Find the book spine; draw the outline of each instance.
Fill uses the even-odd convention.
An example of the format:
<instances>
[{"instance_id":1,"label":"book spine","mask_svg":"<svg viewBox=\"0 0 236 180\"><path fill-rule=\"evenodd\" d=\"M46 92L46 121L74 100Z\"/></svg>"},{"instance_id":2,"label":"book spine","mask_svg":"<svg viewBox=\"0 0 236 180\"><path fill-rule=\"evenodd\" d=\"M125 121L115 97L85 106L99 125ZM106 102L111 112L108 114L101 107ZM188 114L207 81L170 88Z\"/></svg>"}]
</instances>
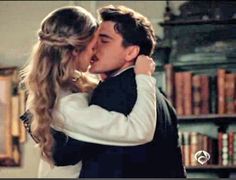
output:
<instances>
[{"instance_id":1,"label":"book spine","mask_svg":"<svg viewBox=\"0 0 236 180\"><path fill-rule=\"evenodd\" d=\"M236 132L234 132L234 138L233 147L234 151L233 158L233 165L236 165Z\"/></svg>"},{"instance_id":2,"label":"book spine","mask_svg":"<svg viewBox=\"0 0 236 180\"><path fill-rule=\"evenodd\" d=\"M198 115L200 114L201 100L201 79L200 77L202 76L198 75L194 75L192 78L192 87L193 93L192 91L193 95L193 114Z\"/></svg>"},{"instance_id":3,"label":"book spine","mask_svg":"<svg viewBox=\"0 0 236 180\"><path fill-rule=\"evenodd\" d=\"M223 138L222 140L223 133L221 132L219 132L218 135L218 163L219 165L223 165L223 161L222 157L223 153L222 151L223 147L223 141L222 143Z\"/></svg>"},{"instance_id":4,"label":"book spine","mask_svg":"<svg viewBox=\"0 0 236 180\"><path fill-rule=\"evenodd\" d=\"M209 164L213 164L214 160L213 144L213 139L211 137L207 137L206 142L207 140L207 151L210 155L211 156L208 162L206 163Z\"/></svg>"},{"instance_id":5,"label":"book spine","mask_svg":"<svg viewBox=\"0 0 236 180\"><path fill-rule=\"evenodd\" d=\"M233 160L234 156L233 158L234 154L234 132L230 132L229 134L228 132L228 150L229 154L228 152L229 156L229 164L232 165L233 165L234 158Z\"/></svg>"},{"instance_id":6,"label":"book spine","mask_svg":"<svg viewBox=\"0 0 236 180\"><path fill-rule=\"evenodd\" d=\"M175 82L176 92L175 97L176 97L175 101L175 105L176 111L178 115L184 115L183 102L183 73L179 72L175 73Z\"/></svg>"},{"instance_id":7,"label":"book spine","mask_svg":"<svg viewBox=\"0 0 236 180\"><path fill-rule=\"evenodd\" d=\"M217 77L218 77L217 81L218 97L218 113L220 114L224 114L225 112L225 87L224 89L225 85L225 80L226 70L224 69L218 69L217 72Z\"/></svg>"},{"instance_id":8,"label":"book spine","mask_svg":"<svg viewBox=\"0 0 236 180\"><path fill-rule=\"evenodd\" d=\"M203 150L209 153L211 157L212 151L211 147L210 149L211 144L210 139L212 139L207 136L208 135L203 135L202 133L201 138L201 150ZM211 164L211 158L205 163L207 164Z\"/></svg>"},{"instance_id":9,"label":"book spine","mask_svg":"<svg viewBox=\"0 0 236 180\"><path fill-rule=\"evenodd\" d=\"M198 164L197 160L195 159L195 155L197 152L199 148L198 147L198 133L196 132L190 132L190 165L195 166Z\"/></svg>"},{"instance_id":10,"label":"book spine","mask_svg":"<svg viewBox=\"0 0 236 180\"><path fill-rule=\"evenodd\" d=\"M182 158L183 164L185 160L184 155L185 157L184 152L184 142L183 133L179 131L178 134L178 142L181 149L182 157Z\"/></svg>"},{"instance_id":11,"label":"book spine","mask_svg":"<svg viewBox=\"0 0 236 180\"><path fill-rule=\"evenodd\" d=\"M222 138L222 165L224 166L229 165L229 160L228 162L229 157L228 142L228 135L227 133L223 133Z\"/></svg>"},{"instance_id":12,"label":"book spine","mask_svg":"<svg viewBox=\"0 0 236 180\"><path fill-rule=\"evenodd\" d=\"M183 97L184 115L191 115L192 113L192 76L191 72L184 72L183 75Z\"/></svg>"},{"instance_id":13,"label":"book spine","mask_svg":"<svg viewBox=\"0 0 236 180\"><path fill-rule=\"evenodd\" d=\"M189 132L183 132L183 146L184 158L184 162L185 166L189 166L190 164L190 157L191 159L190 154L190 136Z\"/></svg>"},{"instance_id":14,"label":"book spine","mask_svg":"<svg viewBox=\"0 0 236 180\"><path fill-rule=\"evenodd\" d=\"M201 114L209 114L209 101L210 103L209 96L209 77L204 75L202 75L201 78L201 102L202 100L201 107Z\"/></svg>"},{"instance_id":15,"label":"book spine","mask_svg":"<svg viewBox=\"0 0 236 180\"><path fill-rule=\"evenodd\" d=\"M235 89L234 94L234 111L236 114L236 91ZM234 85L236 90L236 72L235 74L234 72L234 83L235 85Z\"/></svg>"},{"instance_id":16,"label":"book spine","mask_svg":"<svg viewBox=\"0 0 236 180\"><path fill-rule=\"evenodd\" d=\"M235 83L234 78L235 78L234 74L230 73L228 74L226 74L225 77L226 81L225 79L225 97L226 113L229 114L233 114L235 112L234 107L235 106L234 103L235 87Z\"/></svg>"}]
</instances>

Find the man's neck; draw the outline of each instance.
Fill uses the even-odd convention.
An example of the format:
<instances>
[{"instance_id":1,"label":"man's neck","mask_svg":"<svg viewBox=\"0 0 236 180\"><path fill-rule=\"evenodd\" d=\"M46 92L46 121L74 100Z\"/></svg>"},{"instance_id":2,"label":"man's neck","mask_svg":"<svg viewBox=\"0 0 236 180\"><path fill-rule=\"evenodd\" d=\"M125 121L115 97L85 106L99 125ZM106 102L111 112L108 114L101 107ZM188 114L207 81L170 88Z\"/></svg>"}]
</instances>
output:
<instances>
[{"instance_id":1,"label":"man's neck","mask_svg":"<svg viewBox=\"0 0 236 180\"><path fill-rule=\"evenodd\" d=\"M127 69L132 68L130 67L134 67L134 64L132 63L128 63L124 64L121 68L110 71L105 73L109 79L109 77L111 77L115 76L119 74Z\"/></svg>"},{"instance_id":2,"label":"man's neck","mask_svg":"<svg viewBox=\"0 0 236 180\"><path fill-rule=\"evenodd\" d=\"M130 64L128 65L122 67L122 68L111 71L106 73L106 74L108 78L116 76L120 74L128 69L135 67L134 66L134 64Z\"/></svg>"}]
</instances>

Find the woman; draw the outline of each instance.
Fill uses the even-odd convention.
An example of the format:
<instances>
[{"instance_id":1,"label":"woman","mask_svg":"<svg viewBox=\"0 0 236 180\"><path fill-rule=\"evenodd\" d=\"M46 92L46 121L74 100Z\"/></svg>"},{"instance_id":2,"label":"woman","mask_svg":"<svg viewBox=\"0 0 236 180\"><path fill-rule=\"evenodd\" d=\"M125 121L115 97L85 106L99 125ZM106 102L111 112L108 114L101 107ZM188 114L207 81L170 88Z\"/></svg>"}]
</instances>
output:
<instances>
[{"instance_id":1,"label":"woman","mask_svg":"<svg viewBox=\"0 0 236 180\"><path fill-rule=\"evenodd\" d=\"M95 51L97 23L90 13L80 7L66 7L55 10L51 13L43 20L38 34L39 40L35 45L30 63L23 71L24 82L28 91L27 107L33 116L32 129L33 134L38 140L42 158L40 166L39 177L78 177L81 166L81 162L73 166L69 166L49 168L49 164L53 165L52 152L53 142L51 127L64 132L68 135L73 137L76 133L76 138L83 141L111 145L137 145L146 143L152 140L156 124L155 83L155 79L150 76L153 72L155 68L154 62L149 58L141 55L137 60L135 69L138 95L137 101L132 111L127 117L122 114L115 112L110 112L96 105L88 106L88 102L89 94L95 86L87 77L83 76L82 72L86 72L88 68ZM73 122L81 125L75 129L80 132L75 132L73 128ZM100 115L95 119L91 119L91 113ZM149 108L146 112L142 112L142 105ZM75 69L80 76L75 79ZM104 129L109 129L109 131L104 131ZM73 116L74 114L82 116Z\"/></svg>"}]
</instances>

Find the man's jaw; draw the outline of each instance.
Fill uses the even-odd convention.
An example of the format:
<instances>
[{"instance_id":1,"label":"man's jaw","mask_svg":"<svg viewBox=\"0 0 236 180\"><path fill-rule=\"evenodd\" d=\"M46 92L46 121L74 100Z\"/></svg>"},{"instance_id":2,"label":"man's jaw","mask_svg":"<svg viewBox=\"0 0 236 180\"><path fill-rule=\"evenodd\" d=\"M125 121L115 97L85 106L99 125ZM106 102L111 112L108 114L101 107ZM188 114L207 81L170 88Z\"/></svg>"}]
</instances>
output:
<instances>
[{"instance_id":1,"label":"man's jaw","mask_svg":"<svg viewBox=\"0 0 236 180\"><path fill-rule=\"evenodd\" d=\"M109 77L116 73L117 72L121 70L127 66L130 66L130 64L124 64L122 67L111 70L99 70L99 67L97 71L95 67L94 69L94 66L98 66L100 65L96 63L99 63L100 60L99 59L96 55L93 55L90 61L90 67L89 72L95 74L106 74L107 77Z\"/></svg>"},{"instance_id":2,"label":"man's jaw","mask_svg":"<svg viewBox=\"0 0 236 180\"><path fill-rule=\"evenodd\" d=\"M97 65L93 64L90 66L89 72L93 74L105 74L107 78L109 77L117 71L117 69L115 70L106 71L104 70L100 70L93 67Z\"/></svg>"}]
</instances>

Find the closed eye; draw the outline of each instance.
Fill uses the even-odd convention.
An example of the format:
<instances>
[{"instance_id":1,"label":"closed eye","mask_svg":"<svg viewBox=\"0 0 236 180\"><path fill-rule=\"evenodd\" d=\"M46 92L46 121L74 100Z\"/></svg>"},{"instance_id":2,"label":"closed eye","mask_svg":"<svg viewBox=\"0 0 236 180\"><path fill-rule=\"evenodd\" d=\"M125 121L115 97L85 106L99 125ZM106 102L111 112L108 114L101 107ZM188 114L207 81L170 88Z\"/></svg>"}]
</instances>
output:
<instances>
[{"instance_id":1,"label":"closed eye","mask_svg":"<svg viewBox=\"0 0 236 180\"><path fill-rule=\"evenodd\" d=\"M101 39L101 42L104 43L108 43L110 41Z\"/></svg>"},{"instance_id":2,"label":"closed eye","mask_svg":"<svg viewBox=\"0 0 236 180\"><path fill-rule=\"evenodd\" d=\"M106 34L101 33L100 35L99 33L99 36L101 43L109 43L113 38Z\"/></svg>"}]
</instances>

